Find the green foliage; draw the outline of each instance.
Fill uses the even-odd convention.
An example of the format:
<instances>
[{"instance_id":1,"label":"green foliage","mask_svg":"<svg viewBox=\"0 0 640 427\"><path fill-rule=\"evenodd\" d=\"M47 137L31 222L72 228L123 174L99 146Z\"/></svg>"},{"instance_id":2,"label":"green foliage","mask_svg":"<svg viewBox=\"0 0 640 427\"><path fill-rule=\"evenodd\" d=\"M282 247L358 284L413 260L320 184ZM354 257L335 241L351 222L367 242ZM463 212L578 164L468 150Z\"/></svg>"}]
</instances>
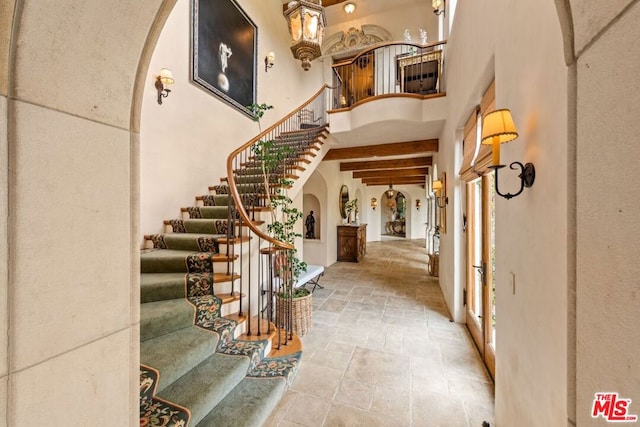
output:
<instances>
[{"instance_id":1,"label":"green foliage","mask_svg":"<svg viewBox=\"0 0 640 427\"><path fill-rule=\"evenodd\" d=\"M247 106L247 108L252 114L252 120L259 123L264 114L267 110L273 109L273 106L264 103L260 104L254 103L252 104Z\"/></svg>"},{"instance_id":2,"label":"green foliage","mask_svg":"<svg viewBox=\"0 0 640 427\"><path fill-rule=\"evenodd\" d=\"M311 291L303 287L298 287L293 290L292 293L291 297L295 299L296 298L301 298L307 296L311 294ZM279 294L278 292L278 296L282 298L286 298L287 294L283 292L280 292Z\"/></svg>"},{"instance_id":3,"label":"green foliage","mask_svg":"<svg viewBox=\"0 0 640 427\"><path fill-rule=\"evenodd\" d=\"M267 230L275 239L294 245L295 239L303 235L294 231L295 225L303 216L302 212L291 206L293 202L286 194L282 187L273 192L270 187L275 184L284 187L292 185L293 181L286 178L284 174L287 169L286 162L295 154L293 148L279 144L274 140L259 140L251 149L256 159L261 165L265 190L268 198L268 203L272 210L272 222L267 225ZM284 262L280 268L279 274L284 280L284 288L292 292L292 287L301 273L307 270L307 264L297 258L297 249L289 249L284 251ZM266 111L272 109L271 105L254 103L246 107L253 115L252 119L260 126L260 121Z\"/></svg>"},{"instance_id":4,"label":"green foliage","mask_svg":"<svg viewBox=\"0 0 640 427\"><path fill-rule=\"evenodd\" d=\"M251 149L257 160L261 162L264 173L271 174L277 172L279 168L289 157L293 152L292 148L288 146L277 145L274 140L266 140L268 141L259 140Z\"/></svg>"},{"instance_id":5,"label":"green foliage","mask_svg":"<svg viewBox=\"0 0 640 427\"><path fill-rule=\"evenodd\" d=\"M357 198L349 201L345 204L345 209L349 214L353 211L355 211L357 214L357 204L358 200Z\"/></svg>"}]
</instances>

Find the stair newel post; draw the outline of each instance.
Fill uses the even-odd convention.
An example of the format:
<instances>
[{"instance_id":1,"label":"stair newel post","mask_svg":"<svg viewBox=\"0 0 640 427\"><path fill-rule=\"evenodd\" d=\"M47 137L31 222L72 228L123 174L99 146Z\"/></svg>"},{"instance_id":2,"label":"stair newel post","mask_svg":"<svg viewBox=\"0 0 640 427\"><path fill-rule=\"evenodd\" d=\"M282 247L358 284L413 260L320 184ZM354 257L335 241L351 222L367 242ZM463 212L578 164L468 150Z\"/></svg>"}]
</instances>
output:
<instances>
[{"instance_id":1,"label":"stair newel post","mask_svg":"<svg viewBox=\"0 0 640 427\"><path fill-rule=\"evenodd\" d=\"M242 256L244 243L242 242L243 226L243 221L241 216L238 222L240 241L240 255L241 253L240 260L240 281L239 298L239 302L240 306L239 313L241 316L244 315L243 306L243 292L244 276L242 273L243 259L244 257ZM250 231L246 234L250 235ZM234 263L234 270L235 268L235 261ZM235 281L231 282L235 284ZM233 289L233 284L232 287Z\"/></svg>"},{"instance_id":2,"label":"stair newel post","mask_svg":"<svg viewBox=\"0 0 640 427\"><path fill-rule=\"evenodd\" d=\"M231 236L232 234L230 229L234 226L233 219L235 215L233 214L234 206L233 199L230 194L228 198L227 215L227 228L225 232L227 241L226 253L227 259L227 275L229 275L231 266L230 265L230 260L229 256L230 254Z\"/></svg>"},{"instance_id":3,"label":"stair newel post","mask_svg":"<svg viewBox=\"0 0 640 427\"><path fill-rule=\"evenodd\" d=\"M251 242L251 238L247 239L248 259L247 279L248 287L248 314L247 318L248 322L248 330L247 334L248 336L252 335L251 330L251 319L252 315L251 311L252 289L251 272L252 270L251 265L252 253L251 251L252 247ZM258 316L258 326L260 320Z\"/></svg>"},{"instance_id":4,"label":"stair newel post","mask_svg":"<svg viewBox=\"0 0 640 427\"><path fill-rule=\"evenodd\" d=\"M268 263L267 267L268 277L268 300L267 304L268 310L268 331L270 334L271 328L271 322L274 320L273 315L274 288L273 290L274 283L273 276L273 258L270 250L268 253Z\"/></svg>"},{"instance_id":5,"label":"stair newel post","mask_svg":"<svg viewBox=\"0 0 640 427\"><path fill-rule=\"evenodd\" d=\"M277 324L276 324L278 335L278 349L280 349L282 344L282 330L284 326L283 317L283 310L277 306L277 312L276 316ZM276 271L279 275L280 281L279 291L281 292L284 289L283 284L284 286L283 278L282 274L278 271L280 268L276 266L274 275ZM274 248L275 250L269 253L275 253L275 259L278 260L280 255L279 250L280 249ZM283 299L281 296L280 298L281 302ZM282 302L279 303L282 304Z\"/></svg>"},{"instance_id":6,"label":"stair newel post","mask_svg":"<svg viewBox=\"0 0 640 427\"><path fill-rule=\"evenodd\" d=\"M258 312L257 310L258 328L257 335L260 336L261 334L262 316L264 304L263 280L262 267L262 257L260 253L261 245L261 239L262 238L258 237L258 253L259 251L257 262L257 285Z\"/></svg>"},{"instance_id":7,"label":"stair newel post","mask_svg":"<svg viewBox=\"0 0 640 427\"><path fill-rule=\"evenodd\" d=\"M228 232L227 241L227 274L230 274L231 282L231 295L234 295L235 291L235 279L234 281L235 273L235 240L229 240L229 234ZM229 219L228 228L235 228L236 226L235 220L232 218ZM238 235L241 236L243 231L239 230ZM233 204L233 200L230 196L230 204ZM235 215L231 216L235 218Z\"/></svg>"},{"instance_id":8,"label":"stair newel post","mask_svg":"<svg viewBox=\"0 0 640 427\"><path fill-rule=\"evenodd\" d=\"M287 270L288 296L287 309L288 313L287 320L287 335L285 339L285 346L288 340L292 339L293 319L293 266L292 262L293 254L292 250L287 249Z\"/></svg>"}]
</instances>

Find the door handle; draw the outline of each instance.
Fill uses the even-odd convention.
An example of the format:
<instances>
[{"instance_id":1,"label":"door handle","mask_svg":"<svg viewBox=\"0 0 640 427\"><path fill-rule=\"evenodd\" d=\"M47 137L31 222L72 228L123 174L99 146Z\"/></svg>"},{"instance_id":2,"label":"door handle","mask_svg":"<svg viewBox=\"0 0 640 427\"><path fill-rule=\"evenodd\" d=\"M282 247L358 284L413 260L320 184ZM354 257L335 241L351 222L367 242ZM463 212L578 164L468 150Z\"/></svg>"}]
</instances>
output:
<instances>
[{"instance_id":1,"label":"door handle","mask_svg":"<svg viewBox=\"0 0 640 427\"><path fill-rule=\"evenodd\" d=\"M486 285L485 278L486 267L486 263L483 262L481 265L472 265L472 267L474 267L480 275L481 277L481 281L483 285Z\"/></svg>"}]
</instances>

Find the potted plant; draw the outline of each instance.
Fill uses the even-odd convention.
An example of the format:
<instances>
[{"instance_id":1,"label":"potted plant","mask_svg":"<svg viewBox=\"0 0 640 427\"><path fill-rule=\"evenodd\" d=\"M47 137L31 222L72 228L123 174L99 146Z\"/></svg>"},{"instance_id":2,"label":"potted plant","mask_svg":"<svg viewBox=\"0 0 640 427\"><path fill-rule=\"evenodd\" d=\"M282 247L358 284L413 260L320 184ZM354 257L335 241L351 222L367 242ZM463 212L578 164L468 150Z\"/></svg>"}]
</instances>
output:
<instances>
[{"instance_id":1,"label":"potted plant","mask_svg":"<svg viewBox=\"0 0 640 427\"><path fill-rule=\"evenodd\" d=\"M352 223L352 219L351 216L352 212L354 213L353 222L353 223L358 224L359 222L358 213L358 209L357 204L358 200L357 198L349 201L345 204L345 210L347 213L347 223Z\"/></svg>"},{"instance_id":2,"label":"potted plant","mask_svg":"<svg viewBox=\"0 0 640 427\"><path fill-rule=\"evenodd\" d=\"M286 193L286 188L294 183L285 176L286 164L293 152L290 147L276 144L274 140L268 141L260 141L254 146L253 151L261 166L265 193L267 198L267 206L271 208L271 223L267 224L267 230L275 239L293 245L296 238L303 236L294 230L296 224L304 215L296 208L291 206L293 202ZM297 249L279 249L275 255L274 266L274 272L280 279L280 285L276 297L276 324L280 327L291 327L292 332L301 336L310 330L312 324L311 315L312 304L310 291L305 288L296 288L297 281L301 273L307 270L307 264L298 258ZM265 104L253 104L248 107L254 114L254 119L260 127L260 121L265 111L274 107Z\"/></svg>"}]
</instances>

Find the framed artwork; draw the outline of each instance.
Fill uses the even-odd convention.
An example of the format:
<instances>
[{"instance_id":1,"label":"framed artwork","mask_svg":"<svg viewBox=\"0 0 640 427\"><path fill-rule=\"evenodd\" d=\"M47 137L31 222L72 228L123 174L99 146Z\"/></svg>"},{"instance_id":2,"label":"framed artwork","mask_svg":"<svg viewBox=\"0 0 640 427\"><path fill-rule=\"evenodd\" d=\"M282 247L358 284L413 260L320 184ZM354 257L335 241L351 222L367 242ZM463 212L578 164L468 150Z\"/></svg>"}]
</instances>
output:
<instances>
[{"instance_id":1,"label":"framed artwork","mask_svg":"<svg viewBox=\"0 0 640 427\"><path fill-rule=\"evenodd\" d=\"M257 27L235 0L192 0L192 21L191 78L194 83L252 118L247 106L256 102L257 38Z\"/></svg>"}]
</instances>

